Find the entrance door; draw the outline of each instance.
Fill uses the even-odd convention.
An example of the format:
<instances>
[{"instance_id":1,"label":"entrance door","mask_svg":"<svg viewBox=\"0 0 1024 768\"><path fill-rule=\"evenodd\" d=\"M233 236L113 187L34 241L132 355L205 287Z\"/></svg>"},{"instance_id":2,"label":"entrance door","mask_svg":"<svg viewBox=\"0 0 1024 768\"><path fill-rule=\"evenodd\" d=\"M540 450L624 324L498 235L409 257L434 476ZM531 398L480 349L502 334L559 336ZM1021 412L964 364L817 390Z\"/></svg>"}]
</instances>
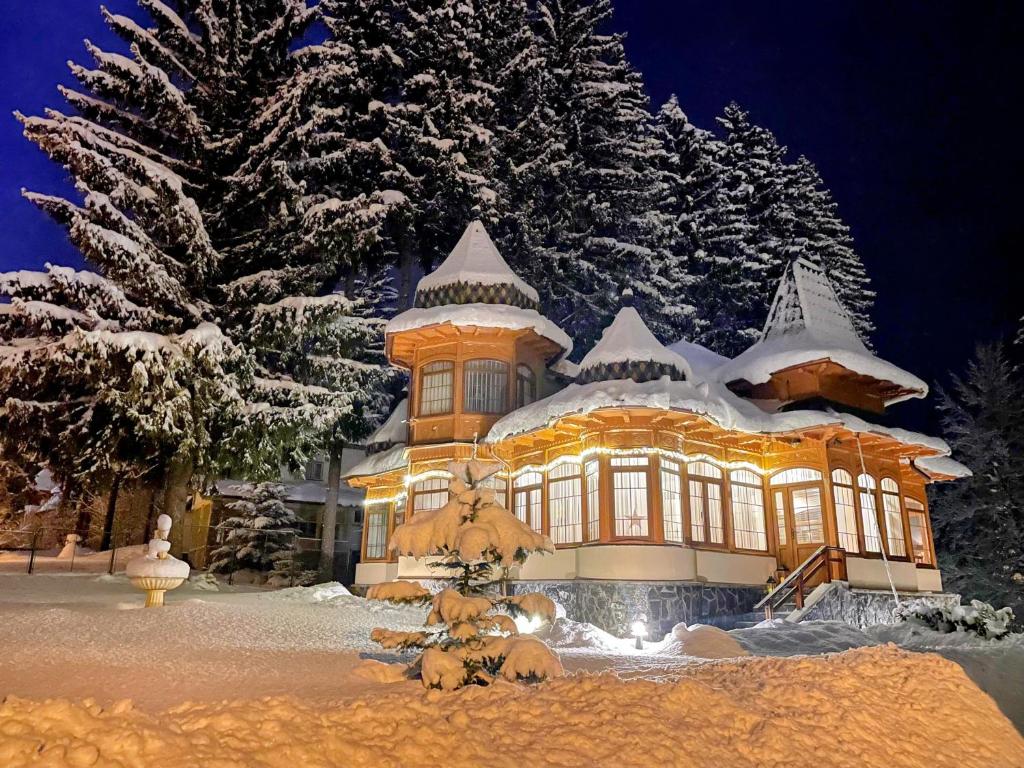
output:
<instances>
[{"instance_id":1,"label":"entrance door","mask_svg":"<svg viewBox=\"0 0 1024 768\"><path fill-rule=\"evenodd\" d=\"M772 493L779 544L778 563L790 573L825 542L825 536L823 516L823 492L818 484L775 488Z\"/></svg>"}]
</instances>

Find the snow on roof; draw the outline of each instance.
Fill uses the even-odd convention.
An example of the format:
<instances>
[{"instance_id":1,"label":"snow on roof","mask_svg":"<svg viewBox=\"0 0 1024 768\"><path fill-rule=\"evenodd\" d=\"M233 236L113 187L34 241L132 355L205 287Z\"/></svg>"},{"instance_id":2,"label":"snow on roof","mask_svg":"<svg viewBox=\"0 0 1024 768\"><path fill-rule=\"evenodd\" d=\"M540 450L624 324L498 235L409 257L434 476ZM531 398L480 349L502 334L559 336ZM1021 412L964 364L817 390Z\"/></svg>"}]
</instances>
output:
<instances>
[{"instance_id":1,"label":"snow on roof","mask_svg":"<svg viewBox=\"0 0 1024 768\"><path fill-rule=\"evenodd\" d=\"M929 388L924 381L871 353L858 335L848 314L841 304L825 274L819 267L803 259L799 259L791 264L781 282L770 310L760 340L735 358L724 363L715 374L720 382L746 381L752 384L766 383L777 371L818 360L828 359L858 374L893 383L911 392L888 400L887 405L909 397L925 397Z\"/></svg>"},{"instance_id":2,"label":"snow on roof","mask_svg":"<svg viewBox=\"0 0 1024 768\"><path fill-rule=\"evenodd\" d=\"M923 457L914 460L914 464L920 469L930 475L942 475L957 478L964 478L972 476L973 472L966 466L948 456L934 456L932 457Z\"/></svg>"},{"instance_id":3,"label":"snow on roof","mask_svg":"<svg viewBox=\"0 0 1024 768\"><path fill-rule=\"evenodd\" d=\"M501 255L479 220L474 220L467 227L460 239L444 262L431 273L423 277L417 285L417 293L460 283L482 285L512 285L534 303L540 303L537 291L516 275Z\"/></svg>"},{"instance_id":4,"label":"snow on roof","mask_svg":"<svg viewBox=\"0 0 1024 768\"><path fill-rule=\"evenodd\" d=\"M315 481L306 481L296 484L283 483L285 490L284 501L294 503L303 503L324 504L326 500L326 483ZM216 482L215 486L220 497L241 498L248 496L253 487L252 483L231 479L221 479ZM339 496L338 503L343 506L351 507L360 506L364 497L364 491L343 485L339 489Z\"/></svg>"},{"instance_id":5,"label":"snow on roof","mask_svg":"<svg viewBox=\"0 0 1024 768\"><path fill-rule=\"evenodd\" d=\"M573 343L569 336L556 325L535 310L500 304L474 304L445 305L423 308L411 308L391 319L386 326L386 335L436 325L448 324L462 327L466 326L531 330L555 343L567 353L571 351Z\"/></svg>"},{"instance_id":6,"label":"snow on roof","mask_svg":"<svg viewBox=\"0 0 1024 768\"><path fill-rule=\"evenodd\" d=\"M729 359L699 344L683 339L681 339L668 346L668 349L683 357L689 364L695 378L703 380L709 379L716 370L729 361Z\"/></svg>"},{"instance_id":7,"label":"snow on roof","mask_svg":"<svg viewBox=\"0 0 1024 768\"><path fill-rule=\"evenodd\" d=\"M406 445L397 445L382 452L370 455L352 467L344 474L343 479L357 477L377 475L407 467L406 450Z\"/></svg>"},{"instance_id":8,"label":"snow on roof","mask_svg":"<svg viewBox=\"0 0 1024 768\"><path fill-rule=\"evenodd\" d=\"M403 398L398 404L387 419L366 441L367 445L384 444L405 444L408 439L408 398Z\"/></svg>"},{"instance_id":9,"label":"snow on roof","mask_svg":"<svg viewBox=\"0 0 1024 768\"><path fill-rule=\"evenodd\" d=\"M661 344L644 322L635 307L627 306L620 309L613 321L602 333L601 338L579 364L580 376L587 379L587 373L599 368L602 378L619 378L617 371L628 363L654 363L665 368L673 368L680 374L692 379L692 371L688 362L682 357Z\"/></svg>"},{"instance_id":10,"label":"snow on roof","mask_svg":"<svg viewBox=\"0 0 1024 768\"><path fill-rule=\"evenodd\" d=\"M901 429L884 427L870 423L853 415L834 411L805 410L771 413L762 410L754 404L736 395L719 382L672 381L666 377L658 380L639 383L631 380L598 381L587 384L573 384L555 394L514 411L500 419L490 430L484 441L492 443L548 426L566 416L585 413L604 408L637 407L690 412L707 417L711 421L726 429L755 434L774 434L798 431L826 425L839 425L852 431L882 435L906 444L919 445L943 455L950 453L948 445L941 439Z\"/></svg>"}]
</instances>

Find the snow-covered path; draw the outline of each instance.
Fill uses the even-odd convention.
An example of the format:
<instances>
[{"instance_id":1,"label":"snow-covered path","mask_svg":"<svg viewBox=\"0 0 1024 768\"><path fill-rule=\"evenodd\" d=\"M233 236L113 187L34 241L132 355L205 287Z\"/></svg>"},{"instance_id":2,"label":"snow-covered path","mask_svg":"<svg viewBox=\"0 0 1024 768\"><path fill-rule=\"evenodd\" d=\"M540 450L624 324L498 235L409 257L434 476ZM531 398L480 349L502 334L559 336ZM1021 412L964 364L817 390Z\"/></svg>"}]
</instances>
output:
<instances>
[{"instance_id":1,"label":"snow-covered path","mask_svg":"<svg viewBox=\"0 0 1024 768\"><path fill-rule=\"evenodd\" d=\"M170 594L164 610L142 610L142 595L119 576L0 576L0 697L0 766L32 765L41 743L54 764L150 765L171 754L183 765L272 766L502 765L817 765L824 748L837 756L834 765L916 765L925 753L931 765L1024 765L1024 742L991 701L972 685L959 667L930 654L908 653L893 646L861 648L838 655L778 659L798 651L818 654L895 639L911 647L930 638L872 636L842 625L755 629L704 638L704 656L749 652L763 656L712 661L687 655L696 647L678 639L649 644L643 652L590 626L561 622L546 632L572 677L533 688L506 685L442 695L409 681L387 683L367 659L395 660L368 640L370 628L418 629L424 616L420 608L397 609L324 588L263 592L243 588L212 592L190 584ZM998 658L989 645L975 649L1004 682L1021 673L1022 646L1000 646ZM492 745L470 737L469 719L499 722ZM953 728L964 737L937 759L931 756ZM949 642L951 652L972 654L971 644Z\"/></svg>"}]
</instances>

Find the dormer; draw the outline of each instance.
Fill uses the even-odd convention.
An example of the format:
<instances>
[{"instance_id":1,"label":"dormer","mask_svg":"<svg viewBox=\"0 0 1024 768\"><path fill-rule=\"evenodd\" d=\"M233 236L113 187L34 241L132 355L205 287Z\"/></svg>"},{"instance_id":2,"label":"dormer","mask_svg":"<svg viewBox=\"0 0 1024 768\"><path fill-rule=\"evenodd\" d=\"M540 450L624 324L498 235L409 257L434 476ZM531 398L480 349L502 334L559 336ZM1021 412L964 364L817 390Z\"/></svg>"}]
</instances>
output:
<instances>
[{"instance_id":1,"label":"dormer","mask_svg":"<svg viewBox=\"0 0 1024 768\"><path fill-rule=\"evenodd\" d=\"M874 413L883 413L887 406L906 399L926 397L929 387L920 379L873 354L859 337L848 314L821 268L804 259L797 259L789 265L777 291L759 341L717 371L716 376L736 393L751 399L773 403L780 408L822 401Z\"/></svg>"},{"instance_id":2,"label":"dormer","mask_svg":"<svg viewBox=\"0 0 1024 768\"><path fill-rule=\"evenodd\" d=\"M538 312L539 298L535 290L513 273L478 220L469 225L445 261L417 284L415 307L391 319L386 330L386 349L391 362L410 371L409 418L409 445L471 441L483 437L499 417L538 398L544 371L548 364L570 352L572 345L568 335Z\"/></svg>"}]
</instances>

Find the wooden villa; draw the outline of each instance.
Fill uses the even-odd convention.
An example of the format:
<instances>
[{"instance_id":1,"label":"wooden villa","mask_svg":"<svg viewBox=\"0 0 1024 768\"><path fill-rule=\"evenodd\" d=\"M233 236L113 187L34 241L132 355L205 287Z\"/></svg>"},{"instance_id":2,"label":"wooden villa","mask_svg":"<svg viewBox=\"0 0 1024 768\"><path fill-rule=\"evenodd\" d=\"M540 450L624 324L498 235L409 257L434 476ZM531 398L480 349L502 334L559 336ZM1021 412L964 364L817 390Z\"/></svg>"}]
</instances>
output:
<instances>
[{"instance_id":1,"label":"wooden villa","mask_svg":"<svg viewBox=\"0 0 1024 768\"><path fill-rule=\"evenodd\" d=\"M371 441L382 448L351 470L347 482L366 491L363 545L356 580L361 586L399 578L431 578L427 563L391 555L387 545L391 531L409 515L443 505L447 499L447 461L476 453L507 468L494 482L498 495L520 519L552 538L556 554L532 557L511 578L553 587L562 599L586 605L588 584L626 585L637 595L656 583L660 595L700 590L703 602L689 613L748 610L764 595L766 583L799 584L799 604L816 582L837 580L854 589L940 594L925 485L965 475L940 439L881 425L889 405L928 394L925 382L874 355L860 339L822 270L802 259L790 265L778 290L760 341L731 361L684 340L667 348L654 337L633 307L625 306L578 366L567 361L572 339L539 312L538 294L511 271L479 222L473 222L443 264L418 284L415 307L395 317L387 326L387 352L392 363L410 372L409 397ZM717 603L712 588L728 597ZM617 618L594 623L622 625Z\"/></svg>"}]
</instances>

